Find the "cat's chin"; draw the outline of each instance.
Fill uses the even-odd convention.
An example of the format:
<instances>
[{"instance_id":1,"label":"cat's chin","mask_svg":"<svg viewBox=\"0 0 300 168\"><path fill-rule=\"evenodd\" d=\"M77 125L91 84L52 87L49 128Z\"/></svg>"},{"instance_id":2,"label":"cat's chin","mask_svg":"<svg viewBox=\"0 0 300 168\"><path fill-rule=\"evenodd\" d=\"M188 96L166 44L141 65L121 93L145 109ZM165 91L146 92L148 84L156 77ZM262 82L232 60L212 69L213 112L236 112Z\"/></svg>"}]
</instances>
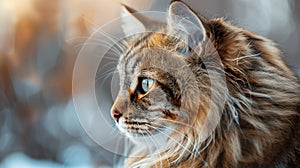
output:
<instances>
[{"instance_id":1,"label":"cat's chin","mask_svg":"<svg viewBox=\"0 0 300 168\"><path fill-rule=\"evenodd\" d=\"M150 130L142 129L137 127L134 129L130 128L132 129L127 129L125 126L125 128L119 125L118 124L118 129L119 129L121 133L125 134L127 137L132 138L151 138L151 137L156 135L162 132L163 130L159 128L158 128L159 130L152 129Z\"/></svg>"},{"instance_id":2,"label":"cat's chin","mask_svg":"<svg viewBox=\"0 0 300 168\"><path fill-rule=\"evenodd\" d=\"M136 122L133 123L135 124L131 124L134 122L126 121L125 122L123 118L122 118L120 118L118 123L116 123L119 130L127 136L130 137L146 137L151 136L155 134L161 130L156 130L155 128L149 127L145 124Z\"/></svg>"},{"instance_id":3,"label":"cat's chin","mask_svg":"<svg viewBox=\"0 0 300 168\"><path fill-rule=\"evenodd\" d=\"M143 133L129 132L127 131L125 134L134 144L139 145L154 146L154 147L158 145L158 144L162 144L166 143L168 139L170 136L171 135L167 133L169 132L161 131L155 131L155 130L150 133L144 134Z\"/></svg>"},{"instance_id":4,"label":"cat's chin","mask_svg":"<svg viewBox=\"0 0 300 168\"><path fill-rule=\"evenodd\" d=\"M154 128L148 129L140 128L138 124L137 125L137 126L133 128L125 124L124 120L122 119L120 119L118 123L116 123L117 126L120 132L130 139L133 143L138 144L144 144L161 143L165 143L166 141L170 136L170 134L174 131L170 131L173 129L156 128L155 130Z\"/></svg>"}]
</instances>

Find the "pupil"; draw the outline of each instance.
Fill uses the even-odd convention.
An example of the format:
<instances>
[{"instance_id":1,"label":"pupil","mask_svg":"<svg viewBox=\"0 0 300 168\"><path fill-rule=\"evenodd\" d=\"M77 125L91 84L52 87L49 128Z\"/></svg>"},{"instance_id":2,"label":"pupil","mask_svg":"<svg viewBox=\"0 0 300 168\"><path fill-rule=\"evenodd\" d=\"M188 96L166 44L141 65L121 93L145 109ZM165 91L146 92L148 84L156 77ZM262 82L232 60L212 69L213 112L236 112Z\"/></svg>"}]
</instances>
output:
<instances>
[{"instance_id":1,"label":"pupil","mask_svg":"<svg viewBox=\"0 0 300 168\"><path fill-rule=\"evenodd\" d=\"M141 88L143 92L148 92L152 86L153 84L153 80L151 79L143 79L140 86L141 86L140 90Z\"/></svg>"}]
</instances>

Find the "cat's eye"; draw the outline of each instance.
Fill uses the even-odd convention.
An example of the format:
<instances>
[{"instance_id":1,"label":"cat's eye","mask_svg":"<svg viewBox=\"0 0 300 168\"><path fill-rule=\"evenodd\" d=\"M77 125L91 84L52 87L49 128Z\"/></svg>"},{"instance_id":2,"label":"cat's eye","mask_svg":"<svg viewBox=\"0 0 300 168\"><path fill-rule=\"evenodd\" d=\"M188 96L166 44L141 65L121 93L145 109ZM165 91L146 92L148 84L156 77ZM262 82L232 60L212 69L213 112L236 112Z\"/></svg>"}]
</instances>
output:
<instances>
[{"instance_id":1,"label":"cat's eye","mask_svg":"<svg viewBox=\"0 0 300 168\"><path fill-rule=\"evenodd\" d=\"M143 78L141 85L142 83L142 88L145 93L146 93L152 88L154 84L154 80L153 79L145 78L144 80Z\"/></svg>"},{"instance_id":2,"label":"cat's eye","mask_svg":"<svg viewBox=\"0 0 300 168\"><path fill-rule=\"evenodd\" d=\"M176 49L176 53L177 52L182 55L187 56L189 55L192 50L190 47L186 48L179 47Z\"/></svg>"}]
</instances>

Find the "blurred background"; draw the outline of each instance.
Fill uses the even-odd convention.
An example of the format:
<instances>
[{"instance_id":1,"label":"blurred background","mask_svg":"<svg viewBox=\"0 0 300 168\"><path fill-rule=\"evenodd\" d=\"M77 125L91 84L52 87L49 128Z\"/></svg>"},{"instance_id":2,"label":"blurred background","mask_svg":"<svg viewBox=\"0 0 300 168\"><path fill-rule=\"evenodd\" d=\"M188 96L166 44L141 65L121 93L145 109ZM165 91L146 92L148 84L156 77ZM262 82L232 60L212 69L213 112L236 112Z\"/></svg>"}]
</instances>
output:
<instances>
[{"instance_id":1,"label":"blurred background","mask_svg":"<svg viewBox=\"0 0 300 168\"><path fill-rule=\"evenodd\" d=\"M72 93L72 74L75 61L81 47L95 29L111 20L120 16L120 1L94 0L0 0L0 168L19 167L113 167L114 155L107 151L90 139L81 126L76 115L72 97L76 93ZM300 2L296 0L212 0L208 1L202 0L185 0L197 11L209 18L224 17L232 23L278 42L280 48L284 53L286 62L296 73L300 74ZM170 1L152 0L137 1L133 0L124 0L123 3L139 11L166 11Z\"/></svg>"}]
</instances>

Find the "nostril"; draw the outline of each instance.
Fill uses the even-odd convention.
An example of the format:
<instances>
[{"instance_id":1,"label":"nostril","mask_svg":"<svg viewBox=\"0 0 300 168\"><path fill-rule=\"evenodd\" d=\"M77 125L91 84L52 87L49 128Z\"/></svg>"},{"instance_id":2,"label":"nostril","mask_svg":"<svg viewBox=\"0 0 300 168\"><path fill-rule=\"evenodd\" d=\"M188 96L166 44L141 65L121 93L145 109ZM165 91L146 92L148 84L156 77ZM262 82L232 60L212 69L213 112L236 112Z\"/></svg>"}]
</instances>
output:
<instances>
[{"instance_id":1,"label":"nostril","mask_svg":"<svg viewBox=\"0 0 300 168\"><path fill-rule=\"evenodd\" d=\"M114 119L114 120L118 122L121 117L122 117L122 113L121 113L117 110L112 110L111 114Z\"/></svg>"}]
</instances>

